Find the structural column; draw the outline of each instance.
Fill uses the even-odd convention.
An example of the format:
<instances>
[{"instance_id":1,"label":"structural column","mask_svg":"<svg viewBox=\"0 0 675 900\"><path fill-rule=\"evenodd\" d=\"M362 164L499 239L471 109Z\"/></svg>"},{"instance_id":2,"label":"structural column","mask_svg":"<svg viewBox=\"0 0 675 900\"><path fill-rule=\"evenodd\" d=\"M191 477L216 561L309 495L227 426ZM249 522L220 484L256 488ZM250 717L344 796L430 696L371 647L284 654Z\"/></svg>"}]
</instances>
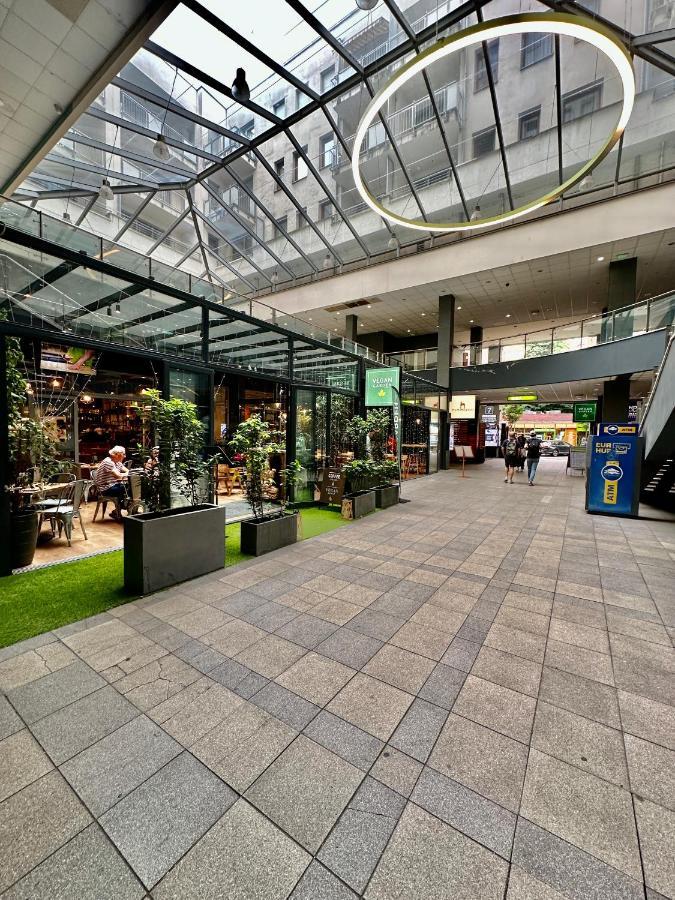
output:
<instances>
[{"instance_id":1,"label":"structural column","mask_svg":"<svg viewBox=\"0 0 675 900\"><path fill-rule=\"evenodd\" d=\"M628 421L630 394L630 376L621 376L613 380L604 382L603 387L601 420L605 422L624 423Z\"/></svg>"},{"instance_id":2,"label":"structural column","mask_svg":"<svg viewBox=\"0 0 675 900\"><path fill-rule=\"evenodd\" d=\"M438 307L438 320L439 324L438 333L437 368L437 383L443 387L451 388L451 375L452 353L454 338L455 304L455 299L454 295L439 296Z\"/></svg>"},{"instance_id":3,"label":"structural column","mask_svg":"<svg viewBox=\"0 0 675 900\"><path fill-rule=\"evenodd\" d=\"M470 328L470 338L469 338L471 346L470 351L470 357L469 361L471 365L480 364L481 359L481 355L483 336L483 328L479 325L475 325Z\"/></svg>"},{"instance_id":4,"label":"structural column","mask_svg":"<svg viewBox=\"0 0 675 900\"><path fill-rule=\"evenodd\" d=\"M610 312L635 304L637 296L637 257L633 257L614 261L609 264L608 281L608 296L607 311ZM633 315L624 313L614 317L614 339L633 336Z\"/></svg>"},{"instance_id":5,"label":"structural column","mask_svg":"<svg viewBox=\"0 0 675 900\"><path fill-rule=\"evenodd\" d=\"M352 342L357 342L358 324L358 315L350 314L345 317L345 337Z\"/></svg>"}]
</instances>

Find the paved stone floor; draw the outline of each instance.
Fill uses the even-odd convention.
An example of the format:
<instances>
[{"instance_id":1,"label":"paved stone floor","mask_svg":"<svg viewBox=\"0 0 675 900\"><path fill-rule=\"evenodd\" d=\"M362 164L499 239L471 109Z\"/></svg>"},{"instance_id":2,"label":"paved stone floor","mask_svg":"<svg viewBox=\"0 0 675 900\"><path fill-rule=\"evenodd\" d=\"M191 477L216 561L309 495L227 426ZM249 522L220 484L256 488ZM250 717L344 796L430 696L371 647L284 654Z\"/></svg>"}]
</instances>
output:
<instances>
[{"instance_id":1,"label":"paved stone floor","mask_svg":"<svg viewBox=\"0 0 675 900\"><path fill-rule=\"evenodd\" d=\"M467 480L447 472L404 486L411 502L326 535L0 652L0 889L7 898L246 898L250 900L395 900L561 900L675 898L675 656L671 642L675 620L675 524L590 517L583 512L583 482L564 476L564 461L543 460L537 486L503 484L500 463L472 469Z\"/></svg>"}]
</instances>

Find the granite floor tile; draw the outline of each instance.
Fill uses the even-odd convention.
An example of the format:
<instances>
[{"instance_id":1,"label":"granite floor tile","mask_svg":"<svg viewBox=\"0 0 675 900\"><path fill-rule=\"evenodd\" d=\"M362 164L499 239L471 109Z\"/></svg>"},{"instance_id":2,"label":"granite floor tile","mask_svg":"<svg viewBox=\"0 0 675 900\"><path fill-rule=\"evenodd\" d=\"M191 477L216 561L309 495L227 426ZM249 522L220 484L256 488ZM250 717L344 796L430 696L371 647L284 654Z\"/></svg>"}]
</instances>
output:
<instances>
[{"instance_id":1,"label":"granite floor tile","mask_svg":"<svg viewBox=\"0 0 675 900\"><path fill-rule=\"evenodd\" d=\"M641 870L631 798L627 791L534 749L530 753L522 800L521 815L543 828L625 873L636 880L641 880Z\"/></svg>"},{"instance_id":2,"label":"granite floor tile","mask_svg":"<svg viewBox=\"0 0 675 900\"><path fill-rule=\"evenodd\" d=\"M244 800L240 799L229 810L190 850L152 892L156 900L222 900L226 897L241 900L285 900L309 864L311 857L292 840ZM312 900L320 900L321 895L317 894ZM344 900L338 895L334 900Z\"/></svg>"},{"instance_id":3,"label":"granite floor tile","mask_svg":"<svg viewBox=\"0 0 675 900\"><path fill-rule=\"evenodd\" d=\"M122 694L140 710L145 711L154 708L201 678L200 672L176 656L169 654L114 682L115 690Z\"/></svg>"},{"instance_id":4,"label":"granite floor tile","mask_svg":"<svg viewBox=\"0 0 675 900\"><path fill-rule=\"evenodd\" d=\"M631 790L636 794L675 811L675 752L666 748L631 735L625 735L625 744Z\"/></svg>"},{"instance_id":5,"label":"granite floor tile","mask_svg":"<svg viewBox=\"0 0 675 900\"><path fill-rule=\"evenodd\" d=\"M383 741L325 710L322 710L305 729L304 734L320 745L340 756L354 766L367 772L374 762L383 746Z\"/></svg>"},{"instance_id":6,"label":"granite floor tile","mask_svg":"<svg viewBox=\"0 0 675 900\"><path fill-rule=\"evenodd\" d=\"M621 690L633 693L649 699L675 706L675 680L671 674L648 668L643 662L619 657L613 657L613 670L616 684Z\"/></svg>"},{"instance_id":7,"label":"granite floor tile","mask_svg":"<svg viewBox=\"0 0 675 900\"><path fill-rule=\"evenodd\" d=\"M4 695L0 695L0 741L20 730L25 726L22 721Z\"/></svg>"},{"instance_id":8,"label":"granite floor tile","mask_svg":"<svg viewBox=\"0 0 675 900\"><path fill-rule=\"evenodd\" d=\"M417 698L413 702L390 739L391 745L422 763L426 762L447 718L448 711L424 700Z\"/></svg>"},{"instance_id":9,"label":"granite floor tile","mask_svg":"<svg viewBox=\"0 0 675 900\"><path fill-rule=\"evenodd\" d=\"M441 659L442 663L455 669L460 670L466 673L470 672L480 649L480 645L474 642L468 641L456 636L452 641L448 649Z\"/></svg>"},{"instance_id":10,"label":"granite floor tile","mask_svg":"<svg viewBox=\"0 0 675 900\"><path fill-rule=\"evenodd\" d=\"M567 900L567 897L553 888L513 864L509 873L509 880L506 900Z\"/></svg>"},{"instance_id":11,"label":"granite floor tile","mask_svg":"<svg viewBox=\"0 0 675 900\"><path fill-rule=\"evenodd\" d=\"M212 683L209 687L174 714L161 722L163 729L185 747L189 747L210 730L231 715L244 701L226 688L216 683Z\"/></svg>"},{"instance_id":12,"label":"granite floor tile","mask_svg":"<svg viewBox=\"0 0 675 900\"><path fill-rule=\"evenodd\" d=\"M319 712L319 707L278 684L271 682L264 687L251 697L251 702L265 710L297 731L302 731Z\"/></svg>"},{"instance_id":13,"label":"granite floor tile","mask_svg":"<svg viewBox=\"0 0 675 900\"><path fill-rule=\"evenodd\" d=\"M277 635L267 635L244 650L235 657L236 662L257 673L269 679L273 679L284 672L300 659L306 652L305 648L282 638Z\"/></svg>"},{"instance_id":14,"label":"granite floor tile","mask_svg":"<svg viewBox=\"0 0 675 900\"><path fill-rule=\"evenodd\" d=\"M58 771L54 770L35 781L0 804L0 891L4 891L65 844L93 820Z\"/></svg>"},{"instance_id":15,"label":"granite floor tile","mask_svg":"<svg viewBox=\"0 0 675 900\"><path fill-rule=\"evenodd\" d=\"M358 900L356 894L323 866L314 860L307 870L288 900Z\"/></svg>"},{"instance_id":16,"label":"granite floor tile","mask_svg":"<svg viewBox=\"0 0 675 900\"><path fill-rule=\"evenodd\" d=\"M411 798L414 802L449 825L491 850L506 860L510 858L517 817L511 812L486 799L458 782L439 773L426 766L418 781Z\"/></svg>"},{"instance_id":17,"label":"granite floor tile","mask_svg":"<svg viewBox=\"0 0 675 900\"><path fill-rule=\"evenodd\" d=\"M646 883L649 888L667 898L675 898L675 812L641 798L635 797L635 813L637 821L639 838Z\"/></svg>"},{"instance_id":18,"label":"granite floor tile","mask_svg":"<svg viewBox=\"0 0 675 900\"><path fill-rule=\"evenodd\" d=\"M635 661L650 669L654 669L673 675L675 674L675 649L635 637L630 637L622 634L610 633L611 652L613 656Z\"/></svg>"},{"instance_id":19,"label":"granite floor tile","mask_svg":"<svg viewBox=\"0 0 675 900\"><path fill-rule=\"evenodd\" d=\"M350 620L349 627L351 631L355 631L380 641L388 641L400 628L406 622L404 617L396 617L387 613L368 608L363 610L356 616Z\"/></svg>"},{"instance_id":20,"label":"granite floor tile","mask_svg":"<svg viewBox=\"0 0 675 900\"><path fill-rule=\"evenodd\" d=\"M175 758L101 817L100 824L146 887L151 889L209 828L223 815L236 799L235 793L186 751Z\"/></svg>"},{"instance_id":21,"label":"granite floor tile","mask_svg":"<svg viewBox=\"0 0 675 900\"><path fill-rule=\"evenodd\" d=\"M486 645L530 660L541 664L544 660L544 652L547 639L541 635L535 635L510 626L504 626L494 622L485 640Z\"/></svg>"},{"instance_id":22,"label":"granite floor tile","mask_svg":"<svg viewBox=\"0 0 675 900\"><path fill-rule=\"evenodd\" d=\"M485 797L514 812L518 812L528 756L527 747L514 740L476 723L451 713L443 729L429 760L429 766L461 783Z\"/></svg>"},{"instance_id":23,"label":"granite floor tile","mask_svg":"<svg viewBox=\"0 0 675 900\"><path fill-rule=\"evenodd\" d=\"M184 632L194 638L200 638L204 635L226 624L231 618L230 616L217 609L210 606L205 606L176 618L172 618L170 622L174 627Z\"/></svg>"},{"instance_id":24,"label":"granite floor tile","mask_svg":"<svg viewBox=\"0 0 675 900\"><path fill-rule=\"evenodd\" d=\"M446 632L440 631L433 627L427 626L410 621L400 628L390 640L391 643L401 648L436 661L441 659L448 647L452 639L451 635Z\"/></svg>"},{"instance_id":25,"label":"granite floor tile","mask_svg":"<svg viewBox=\"0 0 675 900\"><path fill-rule=\"evenodd\" d=\"M76 661L66 667L44 677L16 688L8 692L8 698L19 714L27 723L31 724L104 686L106 682L84 662Z\"/></svg>"},{"instance_id":26,"label":"granite floor tile","mask_svg":"<svg viewBox=\"0 0 675 900\"><path fill-rule=\"evenodd\" d=\"M542 665L515 655L498 650L488 646L482 646L471 670L471 674L509 689L535 697L538 693L541 677Z\"/></svg>"},{"instance_id":27,"label":"granite floor tile","mask_svg":"<svg viewBox=\"0 0 675 900\"><path fill-rule=\"evenodd\" d=\"M319 644L316 648L317 652L345 665L357 670L362 668L375 654L382 646L382 641L354 631L347 628L340 628Z\"/></svg>"},{"instance_id":28,"label":"granite floor tile","mask_svg":"<svg viewBox=\"0 0 675 900\"><path fill-rule=\"evenodd\" d=\"M318 850L363 778L363 773L335 754L300 734L246 793L246 798L306 849L313 853Z\"/></svg>"},{"instance_id":29,"label":"granite floor tile","mask_svg":"<svg viewBox=\"0 0 675 900\"><path fill-rule=\"evenodd\" d=\"M440 632L447 634L450 639L455 636L458 631L461 627L466 617L464 614L450 611L434 604L429 601L420 607L411 618L411 623L422 625Z\"/></svg>"},{"instance_id":30,"label":"granite floor tile","mask_svg":"<svg viewBox=\"0 0 675 900\"><path fill-rule=\"evenodd\" d=\"M455 701L467 676L465 672L440 663L434 669L418 694L420 698L431 702L448 710L452 709Z\"/></svg>"},{"instance_id":31,"label":"granite floor tile","mask_svg":"<svg viewBox=\"0 0 675 900\"><path fill-rule=\"evenodd\" d=\"M29 731L24 729L13 734L0 741L0 803L44 775L52 769L53 765Z\"/></svg>"},{"instance_id":32,"label":"granite floor tile","mask_svg":"<svg viewBox=\"0 0 675 900\"><path fill-rule=\"evenodd\" d=\"M476 900L501 900L505 890L508 866L504 860L482 847L411 802L404 811L364 896L369 900L390 900L395 897L411 900Z\"/></svg>"},{"instance_id":33,"label":"granite floor tile","mask_svg":"<svg viewBox=\"0 0 675 900\"><path fill-rule=\"evenodd\" d=\"M549 638L559 642L571 644L582 648L607 654L609 653L609 641L606 631L600 628L571 622L553 617L550 624Z\"/></svg>"},{"instance_id":34,"label":"granite floor tile","mask_svg":"<svg viewBox=\"0 0 675 900\"><path fill-rule=\"evenodd\" d=\"M370 771L370 775L406 798L409 797L423 769L423 765L390 745L386 745Z\"/></svg>"},{"instance_id":35,"label":"granite floor tile","mask_svg":"<svg viewBox=\"0 0 675 900\"><path fill-rule=\"evenodd\" d=\"M413 696L363 673L358 673L352 679L328 705L327 710L384 741L388 740L413 700Z\"/></svg>"},{"instance_id":36,"label":"granite floor tile","mask_svg":"<svg viewBox=\"0 0 675 900\"><path fill-rule=\"evenodd\" d=\"M312 614L318 618L338 626L344 625L360 613L363 607L343 599L336 597L332 597L322 601L313 608Z\"/></svg>"},{"instance_id":37,"label":"granite floor tile","mask_svg":"<svg viewBox=\"0 0 675 900\"><path fill-rule=\"evenodd\" d=\"M586 649L549 638L546 648L545 663L548 667L555 668L612 686L615 684L612 661L609 655Z\"/></svg>"},{"instance_id":38,"label":"granite floor tile","mask_svg":"<svg viewBox=\"0 0 675 900\"><path fill-rule=\"evenodd\" d=\"M266 632L260 628L238 619L233 619L226 624L204 636L204 643L228 657L233 658L251 645L267 636Z\"/></svg>"},{"instance_id":39,"label":"granite floor tile","mask_svg":"<svg viewBox=\"0 0 675 900\"><path fill-rule=\"evenodd\" d=\"M494 623L506 627L517 629L523 632L545 637L549 630L550 618L546 615L542 615L536 612L526 611L513 606L503 605L497 614Z\"/></svg>"},{"instance_id":40,"label":"granite floor tile","mask_svg":"<svg viewBox=\"0 0 675 900\"><path fill-rule=\"evenodd\" d=\"M639 882L588 853L521 817L518 821L512 856L512 878L514 870L520 870L538 882L532 886L533 893L515 894L517 900L549 900L548 891L553 891L551 900L557 900L561 896L570 900L589 900L590 896L596 900L643 900L643 884ZM544 892L539 888L539 884L546 886Z\"/></svg>"},{"instance_id":41,"label":"granite floor tile","mask_svg":"<svg viewBox=\"0 0 675 900\"><path fill-rule=\"evenodd\" d=\"M521 694L508 688L469 674L453 707L454 712L526 744L529 743L536 703L534 698Z\"/></svg>"},{"instance_id":42,"label":"granite floor tile","mask_svg":"<svg viewBox=\"0 0 675 900\"><path fill-rule=\"evenodd\" d=\"M623 739L621 732L540 700L537 708L532 743L535 748L626 789L629 785Z\"/></svg>"},{"instance_id":43,"label":"granite floor tile","mask_svg":"<svg viewBox=\"0 0 675 900\"><path fill-rule=\"evenodd\" d=\"M540 691L540 699L554 705L602 723L610 727L620 729L621 725L616 690L611 686L565 671L545 666L543 670Z\"/></svg>"},{"instance_id":44,"label":"granite floor tile","mask_svg":"<svg viewBox=\"0 0 675 900\"><path fill-rule=\"evenodd\" d=\"M359 894L363 891L392 833L405 806L405 799L373 778L366 778L344 811L321 848L318 859Z\"/></svg>"},{"instance_id":45,"label":"granite floor tile","mask_svg":"<svg viewBox=\"0 0 675 900\"><path fill-rule=\"evenodd\" d=\"M295 663L275 680L279 684L318 706L324 706L339 692L355 673L355 670L341 664L329 658L310 651Z\"/></svg>"},{"instance_id":46,"label":"granite floor tile","mask_svg":"<svg viewBox=\"0 0 675 900\"><path fill-rule=\"evenodd\" d=\"M276 633L279 637L297 644L310 650L314 648L336 631L338 626L307 614L300 614L290 622L278 629Z\"/></svg>"},{"instance_id":47,"label":"granite floor tile","mask_svg":"<svg viewBox=\"0 0 675 900\"><path fill-rule=\"evenodd\" d=\"M68 761L61 768L62 773L93 814L98 817L154 774L182 751L182 747L165 733L160 727L144 716L139 716Z\"/></svg>"},{"instance_id":48,"label":"granite floor tile","mask_svg":"<svg viewBox=\"0 0 675 900\"><path fill-rule=\"evenodd\" d=\"M160 622L155 624L152 628L149 628L143 632L148 638L170 652L173 652L191 641L190 636L169 624Z\"/></svg>"},{"instance_id":49,"label":"granite floor tile","mask_svg":"<svg viewBox=\"0 0 675 900\"><path fill-rule=\"evenodd\" d=\"M22 653L10 656L0 663L0 691L7 693L13 689L29 683L52 673L69 665L75 661L76 657L72 651L61 643L51 638L52 642L27 650Z\"/></svg>"},{"instance_id":50,"label":"granite floor tile","mask_svg":"<svg viewBox=\"0 0 675 900\"><path fill-rule=\"evenodd\" d=\"M621 715L622 726L624 731L675 751L675 708L667 704L662 703L631 693L619 690L617 694Z\"/></svg>"},{"instance_id":51,"label":"granite floor tile","mask_svg":"<svg viewBox=\"0 0 675 900\"><path fill-rule=\"evenodd\" d=\"M370 675L409 693L415 694L428 678L435 666L433 661L419 655L386 643L375 655L363 669L364 673Z\"/></svg>"},{"instance_id":52,"label":"granite floor tile","mask_svg":"<svg viewBox=\"0 0 675 900\"><path fill-rule=\"evenodd\" d=\"M62 900L79 900L84 897L99 900L140 900L147 895L145 889L97 824L91 824L29 873L3 895L4 900L40 900L44 898L58 898Z\"/></svg>"}]
</instances>

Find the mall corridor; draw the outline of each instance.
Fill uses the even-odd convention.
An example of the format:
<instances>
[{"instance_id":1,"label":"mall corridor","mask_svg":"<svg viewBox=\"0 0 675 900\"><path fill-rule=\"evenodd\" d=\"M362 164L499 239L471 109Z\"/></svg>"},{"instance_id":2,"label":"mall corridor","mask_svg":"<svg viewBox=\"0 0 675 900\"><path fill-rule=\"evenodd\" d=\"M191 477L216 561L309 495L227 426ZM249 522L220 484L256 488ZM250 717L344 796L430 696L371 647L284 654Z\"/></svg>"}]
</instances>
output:
<instances>
[{"instance_id":1,"label":"mall corridor","mask_svg":"<svg viewBox=\"0 0 675 900\"><path fill-rule=\"evenodd\" d=\"M464 480L455 469L403 485L409 503L294 546L0 651L0 890L6 898L54 897L297 900L499 900L658 900L675 897L675 523L591 517L583 511L583 479L566 476L564 459L543 459L534 489L520 476L508 486L499 461L470 468Z\"/></svg>"}]
</instances>

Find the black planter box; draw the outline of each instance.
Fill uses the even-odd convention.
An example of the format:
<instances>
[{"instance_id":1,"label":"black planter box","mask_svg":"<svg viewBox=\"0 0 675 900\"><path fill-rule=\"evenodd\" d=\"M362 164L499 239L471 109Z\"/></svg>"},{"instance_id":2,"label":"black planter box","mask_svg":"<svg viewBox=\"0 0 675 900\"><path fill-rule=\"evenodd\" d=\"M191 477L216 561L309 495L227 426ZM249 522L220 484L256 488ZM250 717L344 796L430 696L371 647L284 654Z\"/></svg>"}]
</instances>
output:
<instances>
[{"instance_id":1,"label":"black planter box","mask_svg":"<svg viewBox=\"0 0 675 900\"><path fill-rule=\"evenodd\" d=\"M225 506L203 505L182 507L155 513L147 513L124 518L124 585L128 592L146 594L205 574L224 567L225 559Z\"/></svg>"},{"instance_id":2,"label":"black planter box","mask_svg":"<svg viewBox=\"0 0 675 900\"><path fill-rule=\"evenodd\" d=\"M34 510L29 509L12 513L10 521L10 565L12 569L22 568L32 564L38 535L38 513Z\"/></svg>"},{"instance_id":3,"label":"black planter box","mask_svg":"<svg viewBox=\"0 0 675 900\"><path fill-rule=\"evenodd\" d=\"M398 504L399 498L399 484L394 484L376 488L375 492L376 496L376 504L377 508L386 508Z\"/></svg>"},{"instance_id":4,"label":"black planter box","mask_svg":"<svg viewBox=\"0 0 675 900\"><path fill-rule=\"evenodd\" d=\"M376 507L376 496L374 490L369 490L353 494L343 499L342 513L343 517L355 519L360 518L374 511ZM345 513L351 506L351 515Z\"/></svg>"},{"instance_id":5,"label":"black planter box","mask_svg":"<svg viewBox=\"0 0 675 900\"><path fill-rule=\"evenodd\" d=\"M258 556L297 542L298 516L297 512L267 519L261 521L247 520L241 522L241 552Z\"/></svg>"}]
</instances>

